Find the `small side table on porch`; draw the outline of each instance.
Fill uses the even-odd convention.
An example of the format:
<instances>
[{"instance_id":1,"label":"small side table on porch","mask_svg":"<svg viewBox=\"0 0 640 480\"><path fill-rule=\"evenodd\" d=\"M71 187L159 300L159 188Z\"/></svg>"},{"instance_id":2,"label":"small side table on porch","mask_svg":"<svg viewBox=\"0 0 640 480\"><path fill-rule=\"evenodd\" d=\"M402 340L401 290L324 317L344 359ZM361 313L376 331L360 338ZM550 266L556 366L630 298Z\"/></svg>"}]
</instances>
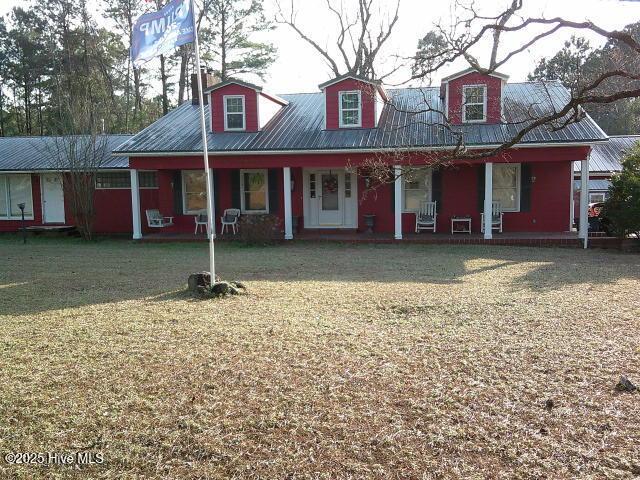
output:
<instances>
[{"instance_id":1,"label":"small side table on porch","mask_svg":"<svg viewBox=\"0 0 640 480\"><path fill-rule=\"evenodd\" d=\"M470 216L451 216L451 234L458 233L466 233L471 234L471 222L472 220Z\"/></svg>"}]
</instances>

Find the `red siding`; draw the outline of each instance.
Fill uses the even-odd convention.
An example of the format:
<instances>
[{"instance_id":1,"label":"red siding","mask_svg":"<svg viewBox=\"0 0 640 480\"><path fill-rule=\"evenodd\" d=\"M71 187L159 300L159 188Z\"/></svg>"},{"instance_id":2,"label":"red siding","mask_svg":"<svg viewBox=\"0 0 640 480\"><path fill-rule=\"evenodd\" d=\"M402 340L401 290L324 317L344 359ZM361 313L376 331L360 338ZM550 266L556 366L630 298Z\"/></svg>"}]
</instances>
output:
<instances>
[{"instance_id":1,"label":"red siding","mask_svg":"<svg viewBox=\"0 0 640 480\"><path fill-rule=\"evenodd\" d=\"M487 123L501 123L501 107L502 81L500 78L473 72L459 78L449 81L448 98L448 114L452 124L462 124L462 112L463 86L468 85L487 85Z\"/></svg>"},{"instance_id":2,"label":"red siding","mask_svg":"<svg viewBox=\"0 0 640 480\"><path fill-rule=\"evenodd\" d=\"M258 131L258 117L257 92L250 88L234 84L230 84L215 90L211 92L211 102L210 100L212 119L212 132L224 132L224 112L223 97L226 95L242 95L245 97L246 131L251 132Z\"/></svg>"},{"instance_id":3,"label":"red siding","mask_svg":"<svg viewBox=\"0 0 640 480\"><path fill-rule=\"evenodd\" d=\"M339 97L338 95L340 91L347 91L360 90L362 102L362 128L374 128L376 123L375 114L375 95L376 91L375 87L370 84L351 79L347 79L329 86L325 88L326 111L326 128L329 130L339 129Z\"/></svg>"}]
</instances>

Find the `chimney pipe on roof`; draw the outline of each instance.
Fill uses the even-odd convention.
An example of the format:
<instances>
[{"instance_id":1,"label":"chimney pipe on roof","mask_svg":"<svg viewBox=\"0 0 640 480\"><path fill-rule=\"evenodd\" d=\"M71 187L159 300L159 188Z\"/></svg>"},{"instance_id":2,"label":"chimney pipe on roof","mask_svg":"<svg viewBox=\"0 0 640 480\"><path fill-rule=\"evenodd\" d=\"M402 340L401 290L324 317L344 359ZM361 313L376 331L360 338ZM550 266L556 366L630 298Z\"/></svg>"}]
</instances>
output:
<instances>
[{"instance_id":1,"label":"chimney pipe on roof","mask_svg":"<svg viewBox=\"0 0 640 480\"><path fill-rule=\"evenodd\" d=\"M202 67L201 72L203 89L205 90L210 87L220 82L219 78L212 73L212 70L206 70ZM198 93L198 85L196 73L192 73L191 76L192 98L192 104L195 105L199 104L200 95ZM202 95L203 100L203 104L208 105L208 95Z\"/></svg>"}]
</instances>

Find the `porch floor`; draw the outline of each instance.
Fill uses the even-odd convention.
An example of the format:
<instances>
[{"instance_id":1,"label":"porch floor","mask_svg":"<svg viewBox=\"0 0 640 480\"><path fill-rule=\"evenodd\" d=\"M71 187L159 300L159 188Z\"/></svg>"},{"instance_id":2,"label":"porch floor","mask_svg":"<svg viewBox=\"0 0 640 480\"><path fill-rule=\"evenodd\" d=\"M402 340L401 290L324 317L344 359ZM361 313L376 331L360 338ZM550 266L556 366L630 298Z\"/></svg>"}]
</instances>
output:
<instances>
[{"instance_id":1,"label":"porch floor","mask_svg":"<svg viewBox=\"0 0 640 480\"><path fill-rule=\"evenodd\" d=\"M432 244L481 244L504 245L541 246L563 246L580 247L582 244L578 237L576 232L526 233L494 233L492 240L485 240L483 235L478 233L468 234L461 234L405 233L402 240L395 240L393 234L383 233L376 233L370 234L351 231L345 232L339 232L333 231L325 233L321 231L314 230L300 232L294 235L294 241L316 241L366 243L397 243ZM140 241L147 242L204 242L208 238L203 234L196 235L188 233L153 233L144 235ZM595 236L590 239L590 245L606 247L619 239ZM234 235L227 234L222 236L217 236L216 241L231 241L235 239Z\"/></svg>"}]
</instances>

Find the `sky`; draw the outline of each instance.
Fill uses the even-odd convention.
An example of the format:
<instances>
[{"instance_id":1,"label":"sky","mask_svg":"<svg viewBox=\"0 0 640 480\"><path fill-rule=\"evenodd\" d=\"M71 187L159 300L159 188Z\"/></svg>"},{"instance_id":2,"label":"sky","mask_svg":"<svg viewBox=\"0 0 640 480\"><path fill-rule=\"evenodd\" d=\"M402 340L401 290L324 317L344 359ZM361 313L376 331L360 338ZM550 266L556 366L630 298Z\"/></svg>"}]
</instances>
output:
<instances>
[{"instance_id":1,"label":"sky","mask_svg":"<svg viewBox=\"0 0 640 480\"><path fill-rule=\"evenodd\" d=\"M272 65L264 82L265 89L275 93L314 92L319 84L333 76L318 53L297 36L289 27L281 25L264 37L273 42L278 49L278 60ZM380 71L386 72L401 58L409 56L415 51L418 40L436 25L449 25L451 21L453 0L401 0L399 20L389 41L381 56L385 60ZM525 0L524 16L547 17L561 16L566 19L579 21L591 20L599 26L609 29L616 29L640 20L640 0ZM298 22L304 30L322 46L333 45L336 30L331 28L335 23L326 7L326 0L296 0ZM501 72L510 76L510 81L523 81L541 58L553 55L570 36L572 32L568 31L547 39L514 58L502 68ZM508 0L476 0L477 7L484 13L493 13ZM0 0L0 15L6 14L15 5L28 7L32 0ZM406 68L389 78L389 83L395 85L406 84L409 73ZM444 68L433 81L438 82L439 78L467 67L466 63L461 62ZM382 16L394 8L395 0L377 0ZM509 47L514 47L531 38L531 34L513 36L509 41ZM274 0L263 0L267 14L271 19L276 13ZM595 47L602 43L602 39L596 35L586 35ZM98 22L106 22L101 16L99 7L95 9ZM486 45L476 53L487 55ZM346 6L354 0L342 0Z\"/></svg>"}]
</instances>

